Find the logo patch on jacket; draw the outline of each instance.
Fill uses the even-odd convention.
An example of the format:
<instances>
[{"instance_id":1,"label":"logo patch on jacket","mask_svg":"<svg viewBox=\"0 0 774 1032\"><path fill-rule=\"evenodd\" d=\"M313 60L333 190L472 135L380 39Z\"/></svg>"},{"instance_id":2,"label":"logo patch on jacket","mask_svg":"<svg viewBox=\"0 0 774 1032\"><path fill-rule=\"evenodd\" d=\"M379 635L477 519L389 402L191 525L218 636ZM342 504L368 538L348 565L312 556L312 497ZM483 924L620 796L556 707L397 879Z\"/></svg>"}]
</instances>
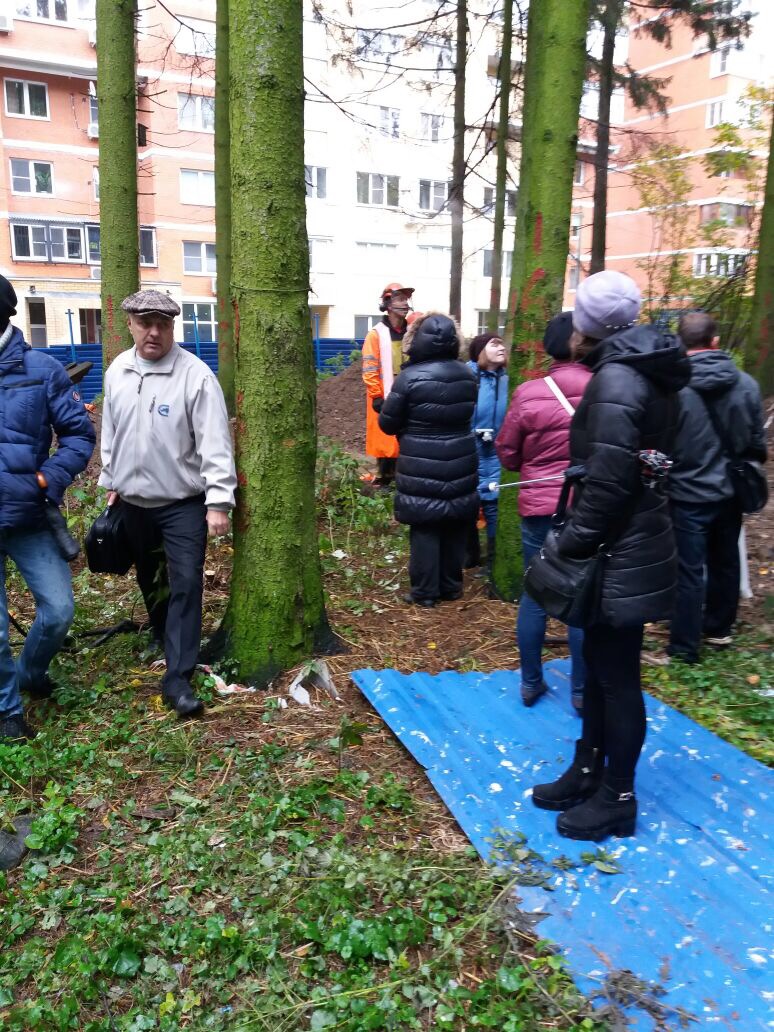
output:
<instances>
[{"instance_id":1,"label":"logo patch on jacket","mask_svg":"<svg viewBox=\"0 0 774 1032\"><path fill-rule=\"evenodd\" d=\"M80 393L76 390L72 390L72 395L73 399L77 402L81 402L81 397Z\"/></svg>"},{"instance_id":2,"label":"logo patch on jacket","mask_svg":"<svg viewBox=\"0 0 774 1032\"><path fill-rule=\"evenodd\" d=\"M159 405L157 410L159 415L163 417L168 417L169 415L170 408L168 404Z\"/></svg>"}]
</instances>

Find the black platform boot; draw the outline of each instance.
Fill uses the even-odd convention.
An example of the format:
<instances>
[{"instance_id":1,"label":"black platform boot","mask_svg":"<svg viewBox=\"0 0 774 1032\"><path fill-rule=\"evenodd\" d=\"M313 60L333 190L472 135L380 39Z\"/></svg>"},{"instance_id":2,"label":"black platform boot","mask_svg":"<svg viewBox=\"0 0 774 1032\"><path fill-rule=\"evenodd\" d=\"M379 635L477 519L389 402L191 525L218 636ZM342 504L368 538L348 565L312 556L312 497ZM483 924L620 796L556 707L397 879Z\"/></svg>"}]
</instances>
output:
<instances>
[{"instance_id":1,"label":"black platform boot","mask_svg":"<svg viewBox=\"0 0 774 1032\"><path fill-rule=\"evenodd\" d=\"M560 815L557 819L557 829L560 834L571 839L598 842L612 835L626 837L634 835L637 815L637 802L634 794L632 782L624 782L619 779L605 779L596 793L585 802Z\"/></svg>"},{"instance_id":2,"label":"black platform boot","mask_svg":"<svg viewBox=\"0 0 774 1032\"><path fill-rule=\"evenodd\" d=\"M601 784L604 768L604 757L600 750L585 745L582 740L577 740L574 760L565 773L555 782L533 786L532 803L541 808L554 811L562 811L578 805L593 796Z\"/></svg>"}]
</instances>

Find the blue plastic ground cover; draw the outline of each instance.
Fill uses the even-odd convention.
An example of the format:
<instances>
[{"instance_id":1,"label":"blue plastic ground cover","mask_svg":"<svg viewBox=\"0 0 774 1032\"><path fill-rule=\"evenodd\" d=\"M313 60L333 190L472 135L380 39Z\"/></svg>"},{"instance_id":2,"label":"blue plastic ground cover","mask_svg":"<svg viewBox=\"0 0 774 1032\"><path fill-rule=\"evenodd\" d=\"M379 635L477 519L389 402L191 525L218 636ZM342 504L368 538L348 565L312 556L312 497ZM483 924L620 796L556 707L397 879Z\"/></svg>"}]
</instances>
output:
<instances>
[{"instance_id":1,"label":"blue plastic ground cover","mask_svg":"<svg viewBox=\"0 0 774 1032\"><path fill-rule=\"evenodd\" d=\"M664 1005L694 1014L700 1028L734 1029L743 1032L774 1028L772 913L774 779L770 770L668 706L647 697L648 737L638 769L639 820L634 838L608 840L604 847L616 853L623 872L608 876L580 862L580 854L598 847L561 838L555 831L555 815L532 806L531 785L552 779L570 762L580 725L569 704L569 661L559 659L544 667L550 691L533 709L521 705L519 672L402 674L394 670L359 670L351 674L356 684L420 765L481 856L488 859L498 829L526 834L528 845L548 862L564 854L580 865L551 875L552 892L539 887L518 887L522 911L545 913L538 934L559 944L581 991L594 995L609 972L624 969L667 988ZM654 1021L641 1012L627 1011L636 1028L651 1028ZM669 1027L680 1028L676 1014Z\"/></svg>"}]
</instances>

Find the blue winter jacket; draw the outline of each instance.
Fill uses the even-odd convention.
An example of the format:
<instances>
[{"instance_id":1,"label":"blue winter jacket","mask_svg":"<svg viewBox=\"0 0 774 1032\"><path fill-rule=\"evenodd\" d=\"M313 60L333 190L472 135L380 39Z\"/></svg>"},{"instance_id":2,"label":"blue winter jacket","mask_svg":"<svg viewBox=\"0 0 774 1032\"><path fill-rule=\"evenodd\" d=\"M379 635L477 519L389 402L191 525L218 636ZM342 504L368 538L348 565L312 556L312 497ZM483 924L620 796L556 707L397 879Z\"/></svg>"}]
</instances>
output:
<instances>
[{"instance_id":1,"label":"blue winter jacket","mask_svg":"<svg viewBox=\"0 0 774 1032\"><path fill-rule=\"evenodd\" d=\"M478 397L472 423L472 430L489 429L493 431L491 442L484 442L481 434L476 433L476 441L478 458L479 494L482 501L497 500L498 494L489 490L489 483L500 481L501 467L495 449L494 441L503 423L508 405L508 378L506 369L499 369L493 372L480 369L475 362L469 361L468 365L476 376L478 384Z\"/></svg>"},{"instance_id":2,"label":"blue winter jacket","mask_svg":"<svg viewBox=\"0 0 774 1032\"><path fill-rule=\"evenodd\" d=\"M42 524L45 497L60 506L65 491L76 475L86 467L95 446L95 433L79 395L66 374L61 363L44 352L30 348L19 329L14 327L10 340L0 354L0 530L22 527L34 528ZM48 483L47 492L42 491L36 480L36 472L42 472ZM57 449L51 454L52 430L57 434Z\"/></svg>"}]
</instances>

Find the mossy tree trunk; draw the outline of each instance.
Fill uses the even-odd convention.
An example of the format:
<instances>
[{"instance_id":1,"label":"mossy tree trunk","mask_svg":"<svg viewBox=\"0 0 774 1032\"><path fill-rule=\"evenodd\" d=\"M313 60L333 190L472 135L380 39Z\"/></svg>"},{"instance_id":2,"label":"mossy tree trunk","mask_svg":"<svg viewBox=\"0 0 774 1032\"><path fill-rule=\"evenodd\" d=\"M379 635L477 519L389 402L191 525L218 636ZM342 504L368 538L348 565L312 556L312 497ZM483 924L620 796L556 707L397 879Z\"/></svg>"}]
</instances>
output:
<instances>
[{"instance_id":1,"label":"mossy tree trunk","mask_svg":"<svg viewBox=\"0 0 774 1032\"><path fill-rule=\"evenodd\" d=\"M568 249L573 175L576 158L579 109L584 77L589 0L531 0L529 11L519 195L509 309L513 319L511 359L509 365L509 385L511 393L520 382L536 372L542 352L540 344L547 321L561 310ZM516 490L504 490L500 497L496 553L493 576L496 591L502 598L513 599L520 595L523 575ZM503 476L503 485L514 480L513 476Z\"/></svg>"},{"instance_id":2,"label":"mossy tree trunk","mask_svg":"<svg viewBox=\"0 0 774 1032\"><path fill-rule=\"evenodd\" d=\"M132 344L120 304L125 297L139 290L139 230L137 204L137 145L135 25L136 0L96 0L98 109L100 130L99 141L101 285L103 353L103 365L105 369L118 354Z\"/></svg>"},{"instance_id":3,"label":"mossy tree trunk","mask_svg":"<svg viewBox=\"0 0 774 1032\"><path fill-rule=\"evenodd\" d=\"M449 312L459 322L461 318L461 297L462 281L465 166L465 82L467 51L467 0L458 0L456 24L456 49L454 103L454 134L452 164L452 177L449 199L449 206L451 217L451 259Z\"/></svg>"},{"instance_id":4,"label":"mossy tree trunk","mask_svg":"<svg viewBox=\"0 0 774 1032\"><path fill-rule=\"evenodd\" d=\"M230 162L229 87L229 35L228 0L217 0L216 33L215 139L214 143L216 244L217 273L218 343L218 376L230 415L234 415L234 373L232 315L230 292L231 268L231 195Z\"/></svg>"},{"instance_id":5,"label":"mossy tree trunk","mask_svg":"<svg viewBox=\"0 0 774 1032\"><path fill-rule=\"evenodd\" d=\"M507 144L510 113L512 30L513 0L504 0L501 52L499 71L500 83L499 113L496 149L497 159L495 189L494 234L488 327L490 332L498 332L501 306L501 291L503 247L507 177Z\"/></svg>"},{"instance_id":6,"label":"mossy tree trunk","mask_svg":"<svg viewBox=\"0 0 774 1032\"><path fill-rule=\"evenodd\" d=\"M766 181L758 244L757 262L749 343L746 355L748 369L758 380L764 397L774 393L774 128L771 137Z\"/></svg>"},{"instance_id":7,"label":"mossy tree trunk","mask_svg":"<svg viewBox=\"0 0 774 1032\"><path fill-rule=\"evenodd\" d=\"M238 493L234 529L234 557L230 604L224 623L225 648L237 663L241 677L265 685L278 672L312 656L315 647L329 642L319 560L315 505L315 376L308 301L309 259L305 219L302 5L295 0L229 0L232 235L231 297L233 306Z\"/></svg>"}]
</instances>

